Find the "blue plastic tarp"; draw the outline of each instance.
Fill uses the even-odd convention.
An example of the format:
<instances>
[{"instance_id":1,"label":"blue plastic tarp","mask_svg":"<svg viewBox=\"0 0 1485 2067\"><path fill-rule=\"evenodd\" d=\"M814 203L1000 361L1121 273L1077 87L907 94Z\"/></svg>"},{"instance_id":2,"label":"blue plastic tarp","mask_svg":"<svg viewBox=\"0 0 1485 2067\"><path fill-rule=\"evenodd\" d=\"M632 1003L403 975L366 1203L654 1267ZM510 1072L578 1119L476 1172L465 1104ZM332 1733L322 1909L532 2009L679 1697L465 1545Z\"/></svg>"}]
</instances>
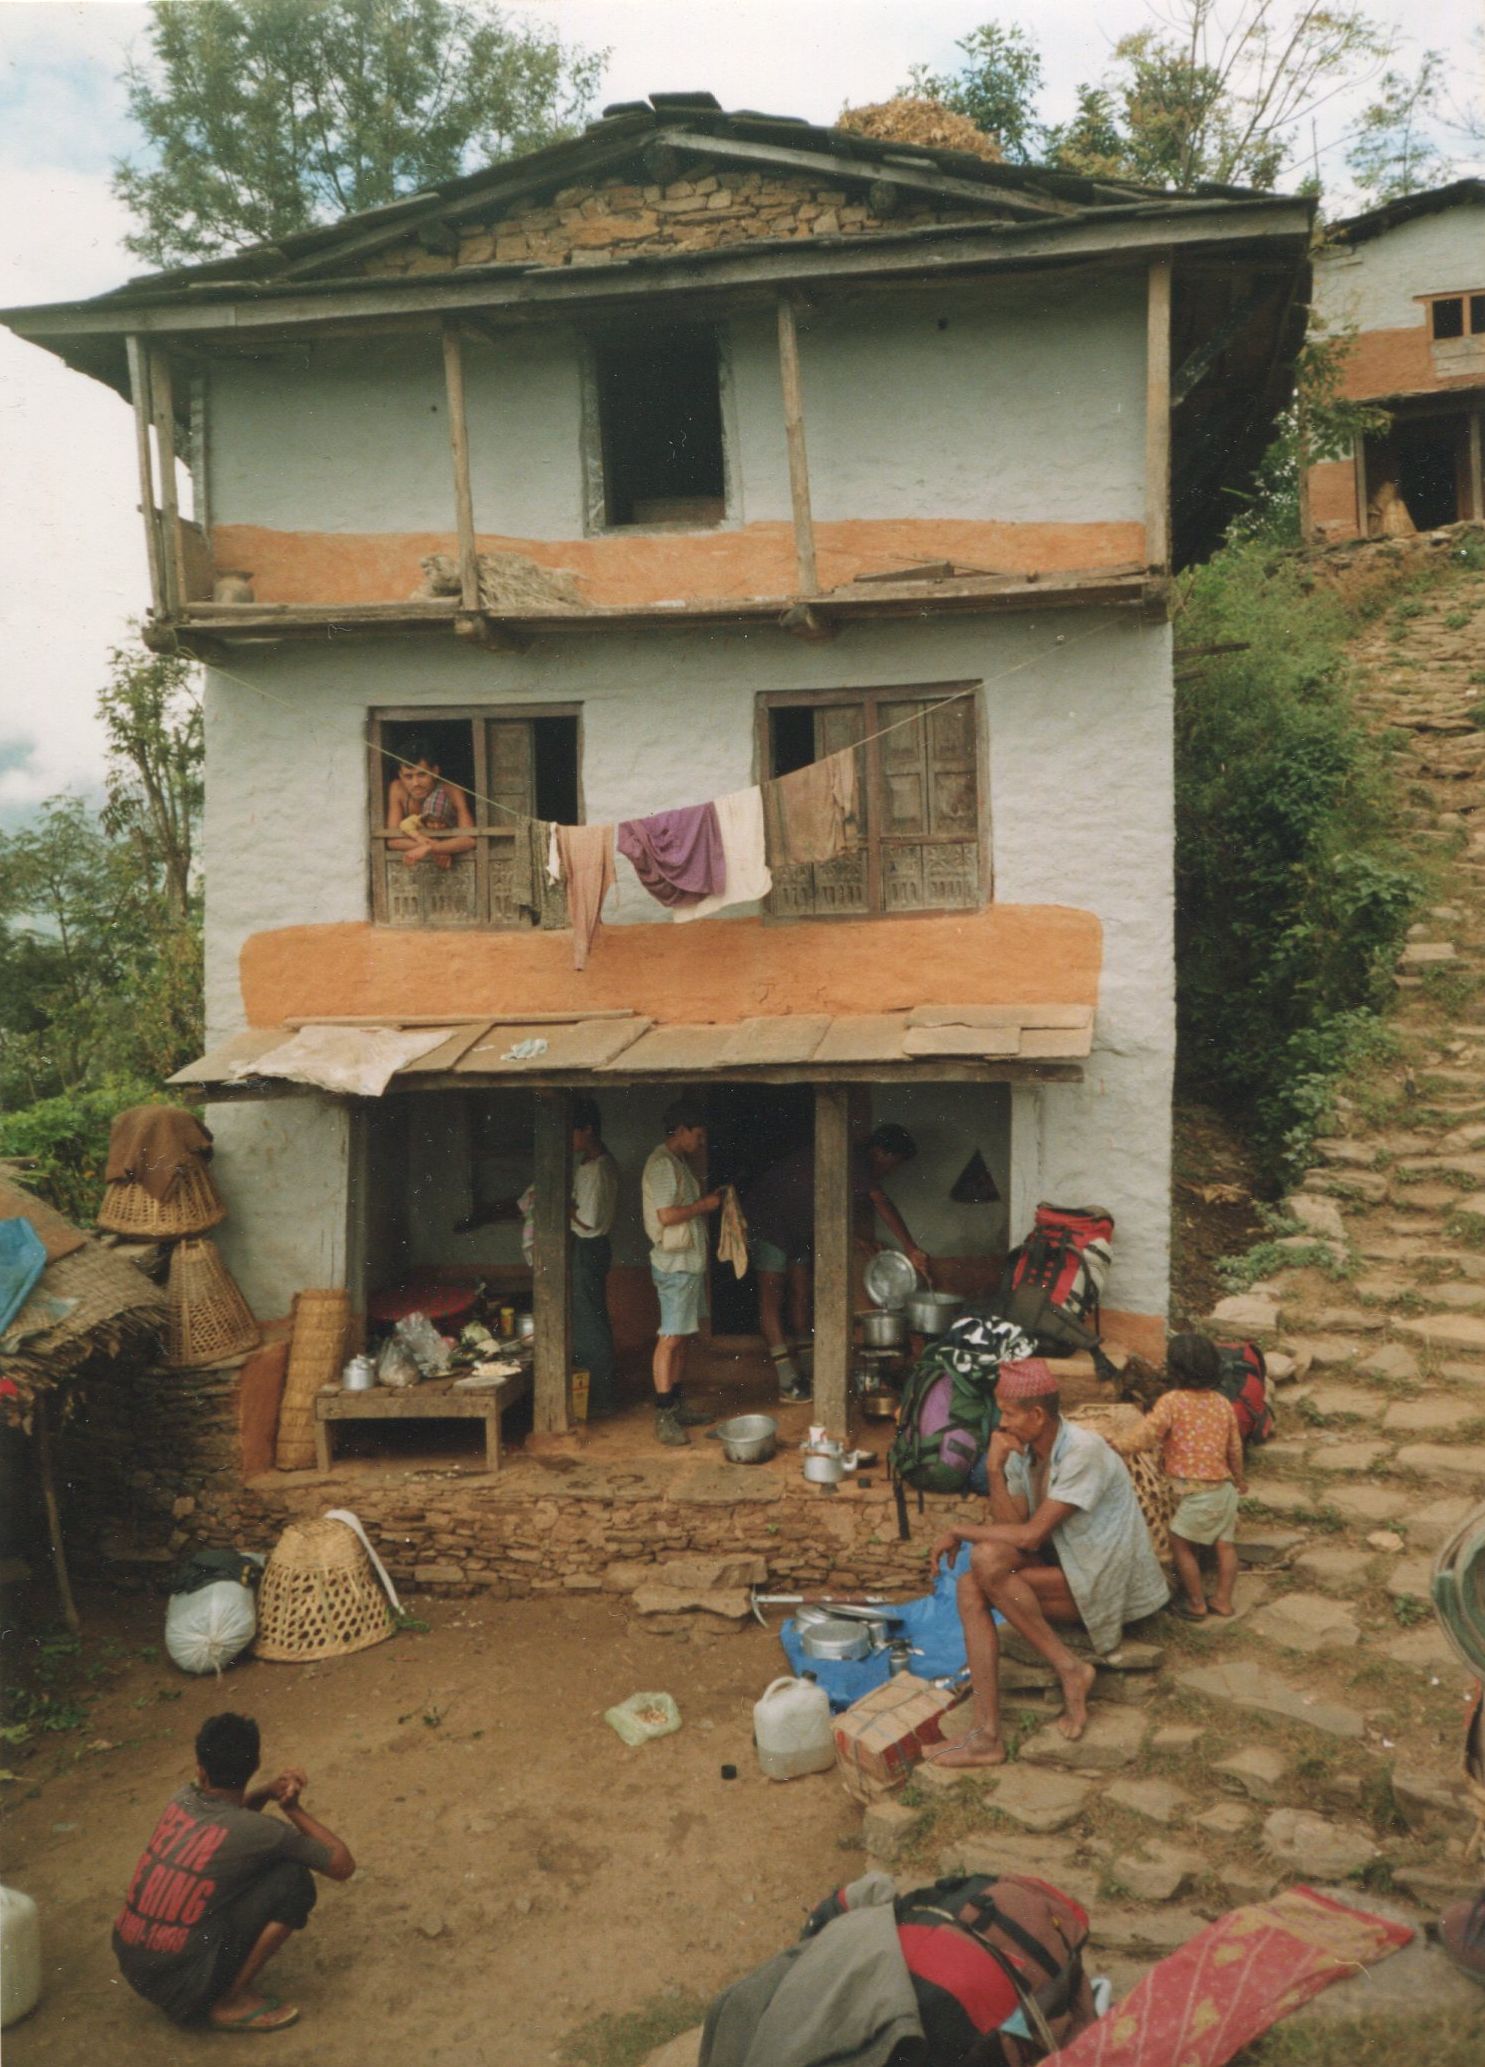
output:
<instances>
[{"instance_id":1,"label":"blue plastic tarp","mask_svg":"<svg viewBox=\"0 0 1485 2067\"><path fill-rule=\"evenodd\" d=\"M26 1302L46 1267L48 1252L28 1219L21 1217L0 1219L0 1335Z\"/></svg>"},{"instance_id":2,"label":"blue plastic tarp","mask_svg":"<svg viewBox=\"0 0 1485 2067\"><path fill-rule=\"evenodd\" d=\"M909 1657L909 1671L923 1679L958 1677L967 1667L965 1643L955 1600L956 1579L968 1564L970 1546L963 1544L953 1564L939 1573L930 1594L892 1607L891 1636L904 1638L920 1654ZM794 1674L811 1673L826 1692L833 1710L842 1711L890 1677L889 1657L886 1649L861 1660L816 1660L804 1652L796 1622L791 1618L782 1625L780 1639Z\"/></svg>"}]
</instances>

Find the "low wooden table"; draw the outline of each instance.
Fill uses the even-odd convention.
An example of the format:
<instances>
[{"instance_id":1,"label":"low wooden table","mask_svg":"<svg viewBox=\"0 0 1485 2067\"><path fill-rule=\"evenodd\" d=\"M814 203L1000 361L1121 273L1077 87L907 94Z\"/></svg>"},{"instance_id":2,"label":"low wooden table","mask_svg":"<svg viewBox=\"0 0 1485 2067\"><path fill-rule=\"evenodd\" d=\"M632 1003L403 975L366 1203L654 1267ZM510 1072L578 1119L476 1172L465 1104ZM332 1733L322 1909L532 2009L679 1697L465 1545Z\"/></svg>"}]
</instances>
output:
<instances>
[{"instance_id":1,"label":"low wooden table","mask_svg":"<svg viewBox=\"0 0 1485 2067\"><path fill-rule=\"evenodd\" d=\"M489 1387L459 1391L448 1379L432 1379L407 1388L378 1387L370 1391L326 1390L316 1397L314 1433L318 1468L328 1472L332 1461L331 1425L340 1422L380 1422L429 1419L480 1419L485 1425L486 1469L493 1473L501 1467L501 1413L516 1401L528 1395L532 1385L531 1369L526 1367Z\"/></svg>"}]
</instances>

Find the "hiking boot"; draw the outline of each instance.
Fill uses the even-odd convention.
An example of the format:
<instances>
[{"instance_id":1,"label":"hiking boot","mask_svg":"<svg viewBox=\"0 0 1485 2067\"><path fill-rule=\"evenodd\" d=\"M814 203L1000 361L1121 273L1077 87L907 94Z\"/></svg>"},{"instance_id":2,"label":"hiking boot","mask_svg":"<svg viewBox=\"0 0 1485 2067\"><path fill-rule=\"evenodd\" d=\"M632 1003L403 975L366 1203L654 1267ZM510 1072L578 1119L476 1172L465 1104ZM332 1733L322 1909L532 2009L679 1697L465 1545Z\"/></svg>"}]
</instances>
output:
<instances>
[{"instance_id":1,"label":"hiking boot","mask_svg":"<svg viewBox=\"0 0 1485 2067\"><path fill-rule=\"evenodd\" d=\"M690 1439L682 1425L678 1410L673 1407L659 1407L656 1412L656 1438L662 1445L674 1447L689 1446Z\"/></svg>"},{"instance_id":2,"label":"hiking boot","mask_svg":"<svg viewBox=\"0 0 1485 2067\"><path fill-rule=\"evenodd\" d=\"M792 1382L781 1381L778 1393L778 1400L783 1403L801 1403L810 1401L813 1397L812 1388L808 1381L801 1377Z\"/></svg>"},{"instance_id":3,"label":"hiking boot","mask_svg":"<svg viewBox=\"0 0 1485 2067\"><path fill-rule=\"evenodd\" d=\"M683 1399L675 1401L672 1411L682 1427L697 1427L709 1424L719 1418L706 1409L688 1406Z\"/></svg>"}]
</instances>

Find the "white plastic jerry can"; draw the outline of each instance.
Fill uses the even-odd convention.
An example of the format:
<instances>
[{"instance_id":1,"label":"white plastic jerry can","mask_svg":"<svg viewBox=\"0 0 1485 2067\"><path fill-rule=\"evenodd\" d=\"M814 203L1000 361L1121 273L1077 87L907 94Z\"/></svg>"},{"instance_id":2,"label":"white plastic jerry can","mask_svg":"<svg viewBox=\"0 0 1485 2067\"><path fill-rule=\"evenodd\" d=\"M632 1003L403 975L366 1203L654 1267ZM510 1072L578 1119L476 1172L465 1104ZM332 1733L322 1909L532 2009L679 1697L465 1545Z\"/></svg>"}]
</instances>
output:
<instances>
[{"instance_id":1,"label":"white plastic jerry can","mask_svg":"<svg viewBox=\"0 0 1485 2067\"><path fill-rule=\"evenodd\" d=\"M39 1919L36 1904L26 1895L8 1887L0 1887L0 2028L7 2028L30 2013L40 1997L42 1976Z\"/></svg>"},{"instance_id":2,"label":"white plastic jerry can","mask_svg":"<svg viewBox=\"0 0 1485 2067\"><path fill-rule=\"evenodd\" d=\"M766 1777L782 1781L832 1768L836 1760L829 1697L810 1674L800 1678L784 1676L773 1681L754 1706L754 1734L760 1767Z\"/></svg>"}]
</instances>

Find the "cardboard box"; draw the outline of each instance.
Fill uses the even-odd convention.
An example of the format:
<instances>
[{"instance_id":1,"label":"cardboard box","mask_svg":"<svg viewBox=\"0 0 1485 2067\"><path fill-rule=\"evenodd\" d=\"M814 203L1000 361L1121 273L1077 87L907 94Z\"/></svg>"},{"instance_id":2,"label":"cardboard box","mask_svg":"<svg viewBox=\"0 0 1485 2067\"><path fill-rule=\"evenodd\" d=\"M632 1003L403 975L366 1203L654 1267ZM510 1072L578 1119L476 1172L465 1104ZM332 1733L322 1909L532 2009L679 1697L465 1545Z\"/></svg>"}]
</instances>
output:
<instances>
[{"instance_id":1,"label":"cardboard box","mask_svg":"<svg viewBox=\"0 0 1485 2067\"><path fill-rule=\"evenodd\" d=\"M869 1692L837 1719L834 1728L837 1767L848 1793L861 1802L875 1801L906 1782L928 1747L943 1741L942 1718L971 1695L968 1681L958 1689L946 1689L904 1672Z\"/></svg>"}]
</instances>

